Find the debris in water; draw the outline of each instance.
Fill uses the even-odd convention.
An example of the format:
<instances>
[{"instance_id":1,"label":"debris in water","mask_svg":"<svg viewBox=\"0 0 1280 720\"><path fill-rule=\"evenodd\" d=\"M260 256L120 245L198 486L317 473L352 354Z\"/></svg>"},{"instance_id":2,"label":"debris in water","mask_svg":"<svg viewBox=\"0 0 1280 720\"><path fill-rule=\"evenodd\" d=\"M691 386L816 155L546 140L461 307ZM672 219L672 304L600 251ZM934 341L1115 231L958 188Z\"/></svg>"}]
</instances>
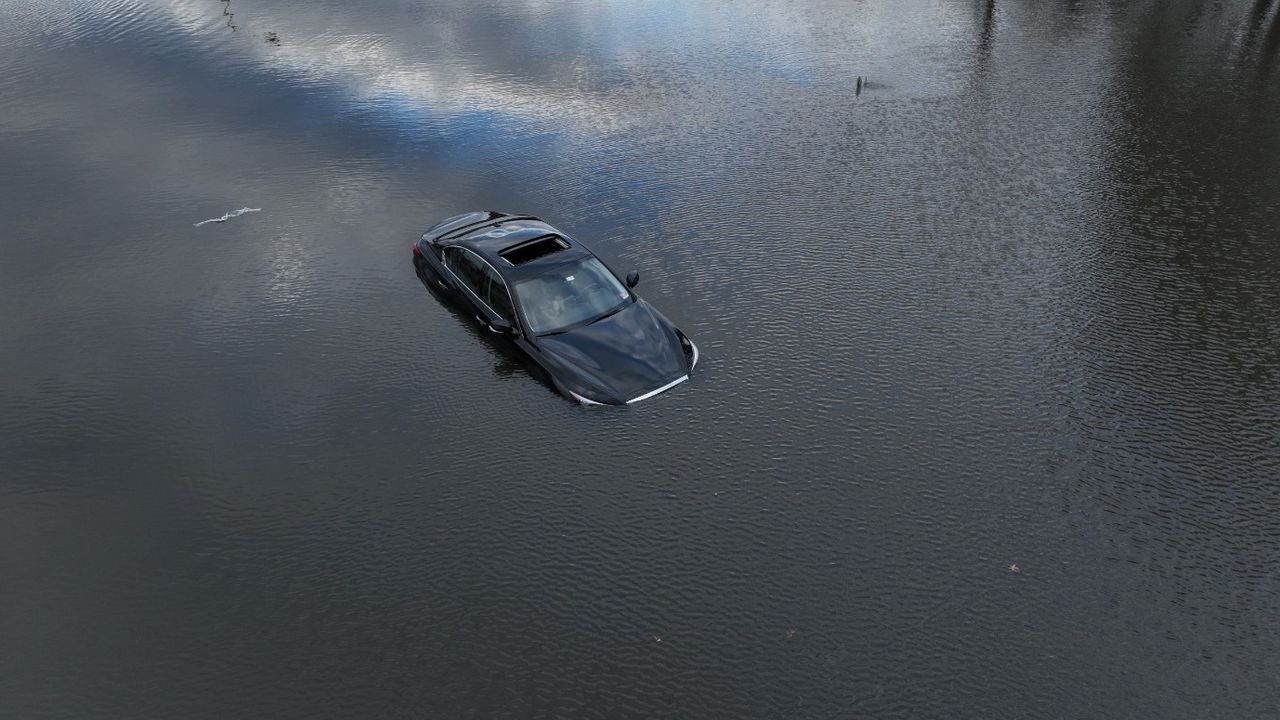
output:
<instances>
[{"instance_id":1,"label":"debris in water","mask_svg":"<svg viewBox=\"0 0 1280 720\"><path fill-rule=\"evenodd\" d=\"M1012 573L1019 574L1021 573L1021 569L1016 563L1007 566L1007 570Z\"/></svg>"},{"instance_id":2,"label":"debris in water","mask_svg":"<svg viewBox=\"0 0 1280 720\"><path fill-rule=\"evenodd\" d=\"M797 632L795 629L789 629L786 634L786 640L790 640L794 638Z\"/></svg>"},{"instance_id":3,"label":"debris in water","mask_svg":"<svg viewBox=\"0 0 1280 720\"><path fill-rule=\"evenodd\" d=\"M275 44L277 45L281 42L276 32L266 32L264 35L265 42L269 44Z\"/></svg>"},{"instance_id":4,"label":"debris in water","mask_svg":"<svg viewBox=\"0 0 1280 720\"><path fill-rule=\"evenodd\" d=\"M246 207L233 211L229 212L218 218L212 218L194 224L195 227L199 227L205 224L212 223L222 223L232 218L248 213L261 211L261 208L250 208Z\"/></svg>"},{"instance_id":5,"label":"debris in water","mask_svg":"<svg viewBox=\"0 0 1280 720\"><path fill-rule=\"evenodd\" d=\"M227 17L227 22L226 26L235 32L238 26L232 23L235 13L229 11L231 0L221 0L224 4L223 15Z\"/></svg>"}]
</instances>

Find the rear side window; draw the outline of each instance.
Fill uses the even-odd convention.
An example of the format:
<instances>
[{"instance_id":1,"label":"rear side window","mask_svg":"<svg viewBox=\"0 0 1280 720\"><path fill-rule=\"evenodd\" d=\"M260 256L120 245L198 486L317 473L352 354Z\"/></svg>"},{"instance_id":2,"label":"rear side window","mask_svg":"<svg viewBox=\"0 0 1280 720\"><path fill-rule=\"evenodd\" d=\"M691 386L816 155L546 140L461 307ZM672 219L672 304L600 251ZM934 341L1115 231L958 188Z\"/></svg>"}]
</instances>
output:
<instances>
[{"instance_id":1,"label":"rear side window","mask_svg":"<svg viewBox=\"0 0 1280 720\"><path fill-rule=\"evenodd\" d=\"M468 288L478 298L503 319L511 321L514 316L512 303L506 287L502 279L490 265L470 251L451 246L445 253L445 264Z\"/></svg>"},{"instance_id":2,"label":"rear side window","mask_svg":"<svg viewBox=\"0 0 1280 720\"><path fill-rule=\"evenodd\" d=\"M446 265L478 298L484 298L486 276L482 261L471 253L460 248L452 247L447 249L445 261Z\"/></svg>"}]
</instances>

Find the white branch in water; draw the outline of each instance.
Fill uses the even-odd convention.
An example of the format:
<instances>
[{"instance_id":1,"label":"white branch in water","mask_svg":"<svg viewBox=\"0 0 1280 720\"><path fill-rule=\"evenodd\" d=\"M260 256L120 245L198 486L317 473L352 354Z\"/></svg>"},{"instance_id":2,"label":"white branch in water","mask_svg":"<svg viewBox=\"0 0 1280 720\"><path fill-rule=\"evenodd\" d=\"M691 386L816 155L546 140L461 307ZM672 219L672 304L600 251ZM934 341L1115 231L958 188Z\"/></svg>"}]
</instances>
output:
<instances>
[{"instance_id":1,"label":"white branch in water","mask_svg":"<svg viewBox=\"0 0 1280 720\"><path fill-rule=\"evenodd\" d=\"M262 211L260 208L250 208L246 207L233 211L229 212L218 218L212 218L193 224L196 228L208 223L221 223L238 216L246 213Z\"/></svg>"}]
</instances>

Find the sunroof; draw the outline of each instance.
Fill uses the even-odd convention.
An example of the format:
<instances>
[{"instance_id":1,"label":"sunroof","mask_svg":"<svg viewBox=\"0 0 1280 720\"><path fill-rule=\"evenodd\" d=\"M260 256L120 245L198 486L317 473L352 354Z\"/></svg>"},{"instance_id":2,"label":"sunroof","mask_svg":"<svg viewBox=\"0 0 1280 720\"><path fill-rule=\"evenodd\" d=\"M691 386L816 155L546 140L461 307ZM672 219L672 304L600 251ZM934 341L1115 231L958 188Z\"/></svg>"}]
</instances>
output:
<instances>
[{"instance_id":1,"label":"sunroof","mask_svg":"<svg viewBox=\"0 0 1280 720\"><path fill-rule=\"evenodd\" d=\"M498 252L499 256L513 265L520 265L536 259L568 248L568 243L560 237L553 235L545 235Z\"/></svg>"}]
</instances>

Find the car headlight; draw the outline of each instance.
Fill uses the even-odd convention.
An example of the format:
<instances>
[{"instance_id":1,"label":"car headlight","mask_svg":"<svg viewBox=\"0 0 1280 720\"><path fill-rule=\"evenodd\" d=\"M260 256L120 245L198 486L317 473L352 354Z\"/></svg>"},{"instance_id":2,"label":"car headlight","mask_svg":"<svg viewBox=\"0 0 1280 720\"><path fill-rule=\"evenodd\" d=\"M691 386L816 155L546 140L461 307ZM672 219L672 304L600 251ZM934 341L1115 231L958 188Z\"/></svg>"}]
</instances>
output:
<instances>
[{"instance_id":1,"label":"car headlight","mask_svg":"<svg viewBox=\"0 0 1280 720\"><path fill-rule=\"evenodd\" d=\"M695 368L699 358L699 352L697 346L681 332L679 335L680 342L685 353L690 359L690 370Z\"/></svg>"},{"instance_id":2,"label":"car headlight","mask_svg":"<svg viewBox=\"0 0 1280 720\"><path fill-rule=\"evenodd\" d=\"M606 404L604 403L598 402L585 397L572 391L568 391L569 395L581 404L585 406L601 406Z\"/></svg>"}]
</instances>

